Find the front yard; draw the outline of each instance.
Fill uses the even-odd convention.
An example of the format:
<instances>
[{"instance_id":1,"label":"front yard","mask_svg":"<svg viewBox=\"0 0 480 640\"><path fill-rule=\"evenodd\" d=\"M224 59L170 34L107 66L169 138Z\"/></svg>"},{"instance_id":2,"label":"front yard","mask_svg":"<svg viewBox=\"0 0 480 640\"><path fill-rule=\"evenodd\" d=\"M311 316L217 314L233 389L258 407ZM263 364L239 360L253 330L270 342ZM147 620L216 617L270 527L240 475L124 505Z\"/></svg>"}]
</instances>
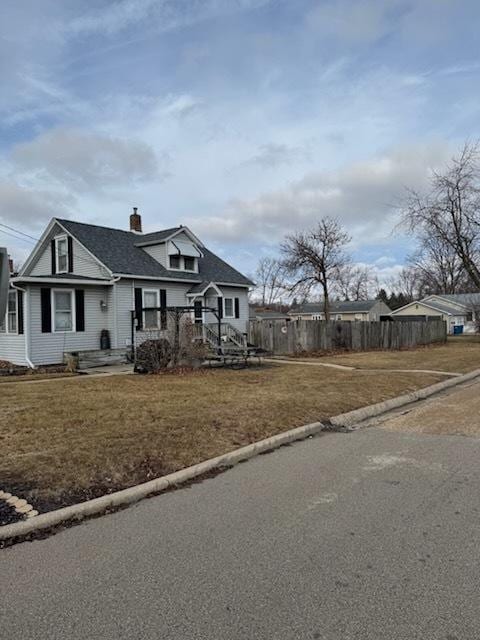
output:
<instances>
[{"instance_id":1,"label":"front yard","mask_svg":"<svg viewBox=\"0 0 480 640\"><path fill-rule=\"evenodd\" d=\"M342 371L309 366L276 364L242 371L212 370L183 375L123 376L90 379L85 377L47 382L42 384L14 383L0 385L0 488L27 499L40 512L98 496L163 475L299 425L319 420L437 382L442 378L433 374L378 373L367 371Z\"/></svg>"},{"instance_id":2,"label":"front yard","mask_svg":"<svg viewBox=\"0 0 480 640\"><path fill-rule=\"evenodd\" d=\"M373 351L324 356L316 356L308 357L308 361L312 361L313 357L318 358L319 362L344 365L362 369L418 369L437 370L451 372L466 373L480 367L480 335L466 335L457 337L449 337L446 344L429 346L415 349L398 351ZM299 356L300 360L306 356Z\"/></svg>"}]
</instances>

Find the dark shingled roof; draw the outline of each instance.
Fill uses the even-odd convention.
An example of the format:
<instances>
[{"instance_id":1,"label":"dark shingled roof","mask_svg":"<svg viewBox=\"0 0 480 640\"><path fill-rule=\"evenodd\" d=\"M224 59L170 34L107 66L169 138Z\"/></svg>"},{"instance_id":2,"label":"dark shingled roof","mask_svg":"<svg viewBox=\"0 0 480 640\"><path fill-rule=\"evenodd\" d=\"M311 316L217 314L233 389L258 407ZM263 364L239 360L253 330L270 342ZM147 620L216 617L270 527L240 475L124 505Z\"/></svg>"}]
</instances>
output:
<instances>
[{"instance_id":1,"label":"dark shingled roof","mask_svg":"<svg viewBox=\"0 0 480 640\"><path fill-rule=\"evenodd\" d=\"M355 301L347 301L331 302L330 307L330 313L357 313L368 312L379 300L373 299L375 300ZM303 313L307 314L314 313L319 313L323 312L323 304L319 302L315 303L305 303L291 310L292 313Z\"/></svg>"},{"instance_id":2,"label":"dark shingled roof","mask_svg":"<svg viewBox=\"0 0 480 640\"><path fill-rule=\"evenodd\" d=\"M179 227L141 236L132 232L56 218L58 222L107 267L115 274L122 274L192 281L210 281L244 285L252 285L251 281L206 248L202 246L204 257L198 259L199 267L199 273L189 273L169 270L160 264L143 249L136 245L144 240L151 241L153 236L160 241L173 233Z\"/></svg>"}]
</instances>

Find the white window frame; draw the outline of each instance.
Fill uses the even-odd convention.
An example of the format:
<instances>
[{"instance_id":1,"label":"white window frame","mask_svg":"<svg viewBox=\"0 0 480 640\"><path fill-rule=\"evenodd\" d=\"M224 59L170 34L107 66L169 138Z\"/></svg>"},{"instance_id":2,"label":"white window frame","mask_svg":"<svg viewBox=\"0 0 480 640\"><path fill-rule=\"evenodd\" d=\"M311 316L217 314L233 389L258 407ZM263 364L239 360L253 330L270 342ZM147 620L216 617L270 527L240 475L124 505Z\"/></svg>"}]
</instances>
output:
<instances>
[{"instance_id":1,"label":"white window frame","mask_svg":"<svg viewBox=\"0 0 480 640\"><path fill-rule=\"evenodd\" d=\"M55 257L56 273L68 273L69 260L68 239L68 235L55 236ZM59 243L64 240L66 244L66 255L65 253L66 261L66 266L65 270L60 269L59 260Z\"/></svg>"},{"instance_id":2,"label":"white window frame","mask_svg":"<svg viewBox=\"0 0 480 640\"><path fill-rule=\"evenodd\" d=\"M170 254L168 257L169 261L168 265L168 269L172 271L180 271L190 273L198 273L198 257L191 257L194 261L194 269L186 269L185 264L185 257L177 254ZM173 255L173 257L178 257L180 262L180 267L171 267L170 263L170 259Z\"/></svg>"},{"instance_id":3,"label":"white window frame","mask_svg":"<svg viewBox=\"0 0 480 640\"><path fill-rule=\"evenodd\" d=\"M223 317L226 319L234 319L235 317L235 298L230 296L228 296L223 298ZM232 303L232 315L227 315L226 310L226 301L231 299Z\"/></svg>"},{"instance_id":4,"label":"white window frame","mask_svg":"<svg viewBox=\"0 0 480 640\"><path fill-rule=\"evenodd\" d=\"M14 335L18 335L18 291L10 289L8 293L7 306L4 319L4 323L3 328L0 328L0 333L5 334ZM10 301L10 296L15 296L15 323L16 331L9 331L9 316L13 314L9 311Z\"/></svg>"},{"instance_id":5,"label":"white window frame","mask_svg":"<svg viewBox=\"0 0 480 640\"><path fill-rule=\"evenodd\" d=\"M51 324L53 333L76 333L76 310L75 289L70 289L56 288L51 290ZM55 320L56 313L55 294L57 293L69 293L71 300L72 328L73 329L56 329L56 325Z\"/></svg>"},{"instance_id":6,"label":"white window frame","mask_svg":"<svg viewBox=\"0 0 480 640\"><path fill-rule=\"evenodd\" d=\"M342 321L342 314L338 314L337 312L336 317L336 321Z\"/></svg>"},{"instance_id":7,"label":"white window frame","mask_svg":"<svg viewBox=\"0 0 480 640\"><path fill-rule=\"evenodd\" d=\"M143 307L147 306L145 302L145 295L151 293L155 294L156 298L156 304L153 306L160 307L160 289L142 289L142 303ZM156 326L146 327L146 312L144 309L143 314L143 330L147 331L150 330L157 330L161 328L161 324L160 311L157 311L157 322Z\"/></svg>"}]
</instances>

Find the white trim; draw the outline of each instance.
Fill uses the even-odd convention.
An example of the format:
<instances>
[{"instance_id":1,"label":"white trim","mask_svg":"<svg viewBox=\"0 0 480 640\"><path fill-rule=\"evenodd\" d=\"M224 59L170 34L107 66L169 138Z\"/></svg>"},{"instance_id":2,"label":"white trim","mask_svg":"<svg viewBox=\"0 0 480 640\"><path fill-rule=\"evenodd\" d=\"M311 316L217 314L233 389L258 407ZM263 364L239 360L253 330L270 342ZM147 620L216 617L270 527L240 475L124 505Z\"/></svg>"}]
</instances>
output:
<instances>
[{"instance_id":1,"label":"white trim","mask_svg":"<svg viewBox=\"0 0 480 640\"><path fill-rule=\"evenodd\" d=\"M184 232L189 236L192 241L202 247L206 246L200 241L200 240L187 226L181 226L172 233L172 234L160 240L148 240L144 242L140 243L135 243L135 246L139 247L146 246L150 246L165 243L181 233ZM160 233L158 232L151 232L142 235L150 235L150 233Z\"/></svg>"},{"instance_id":2,"label":"white trim","mask_svg":"<svg viewBox=\"0 0 480 640\"><path fill-rule=\"evenodd\" d=\"M205 288L200 291L196 293L186 293L186 297L199 297L204 296L205 292L210 288L214 288L216 291L218 295L218 297L222 297L223 295L219 288L218 287L214 282L209 282L205 287Z\"/></svg>"},{"instance_id":3,"label":"white trim","mask_svg":"<svg viewBox=\"0 0 480 640\"><path fill-rule=\"evenodd\" d=\"M463 309L467 310L471 308L467 305L461 304L463 303L453 301L438 294L432 294L424 299L429 301L433 298L434 303L436 299L439 303L454 307L460 307L460 309L453 309L456 311L460 311L460 313Z\"/></svg>"},{"instance_id":4,"label":"white trim","mask_svg":"<svg viewBox=\"0 0 480 640\"><path fill-rule=\"evenodd\" d=\"M152 326L148 327L146 326L145 317L146 312L145 309L147 306L145 303L145 293L152 293L156 294L156 303L155 307L160 307L160 289L148 289L142 288L142 304L144 308L141 315L143 315L142 322L142 330L146 331L153 330L157 329L157 330L161 328L161 324L160 311L156 310L157 318L157 322L156 326Z\"/></svg>"},{"instance_id":5,"label":"white trim","mask_svg":"<svg viewBox=\"0 0 480 640\"><path fill-rule=\"evenodd\" d=\"M30 325L30 320L29 316L30 312L30 291L31 290L19 287L12 283L12 287L23 294L23 332L24 338L25 360L28 366L32 369L36 369L36 365L32 361L30 357L31 344ZM18 294L17 296L17 308L18 306Z\"/></svg>"},{"instance_id":6,"label":"white trim","mask_svg":"<svg viewBox=\"0 0 480 640\"><path fill-rule=\"evenodd\" d=\"M434 306L420 300L418 301L414 301L395 310L390 313L390 315L396 315L398 312L408 308L414 305L421 305L433 310L443 315L450 315L454 317L455 313L448 311L444 311L434 307Z\"/></svg>"},{"instance_id":7,"label":"white trim","mask_svg":"<svg viewBox=\"0 0 480 640\"><path fill-rule=\"evenodd\" d=\"M99 285L104 286L113 285L116 281L115 279L111 280L103 280L83 279L79 278L75 279L71 278L61 278L37 276L28 276L24 277L18 276L11 279L12 284L15 283L31 283L40 284L44 283L49 284L67 284L72 285L72 284L85 286L88 285Z\"/></svg>"},{"instance_id":8,"label":"white trim","mask_svg":"<svg viewBox=\"0 0 480 640\"><path fill-rule=\"evenodd\" d=\"M64 232L67 236L71 236L90 256L97 263L106 270L108 274L113 277L113 273L102 261L83 245L73 233L68 231L59 221L57 218L52 218L50 222L42 235L19 272L19 276L22 276L28 269L34 259L55 225L58 225Z\"/></svg>"},{"instance_id":9,"label":"white trim","mask_svg":"<svg viewBox=\"0 0 480 640\"><path fill-rule=\"evenodd\" d=\"M23 275L28 268L38 252L38 251L45 241L53 228L57 223L55 218L52 218L47 227L34 247L32 251L25 262L20 270L19 275Z\"/></svg>"},{"instance_id":10,"label":"white trim","mask_svg":"<svg viewBox=\"0 0 480 640\"><path fill-rule=\"evenodd\" d=\"M55 248L55 272L59 274L69 273L69 262L70 258L69 253L69 248L68 235L64 234L53 237ZM65 256L66 260L66 267L64 270L59 268L59 252L58 247L60 241L66 241L66 252Z\"/></svg>"},{"instance_id":11,"label":"white trim","mask_svg":"<svg viewBox=\"0 0 480 640\"><path fill-rule=\"evenodd\" d=\"M226 319L235 319L235 297L228 296L224 296L223 299L223 318ZM232 315L227 315L226 313L225 304L226 300L231 300L232 302Z\"/></svg>"},{"instance_id":12,"label":"white trim","mask_svg":"<svg viewBox=\"0 0 480 640\"><path fill-rule=\"evenodd\" d=\"M75 289L55 288L51 288L51 325L52 333L58 333L62 334L69 333L76 333L76 310ZM55 293L69 293L71 301L72 329L56 329L55 324L55 315L56 311L55 304Z\"/></svg>"},{"instance_id":13,"label":"white trim","mask_svg":"<svg viewBox=\"0 0 480 640\"><path fill-rule=\"evenodd\" d=\"M113 276L116 278L142 280L150 280L162 282L162 281L171 282L178 282L194 284L201 284L201 280L191 280L187 278L171 278L163 276L149 276L139 275L120 273L113 273ZM251 285L234 283L222 282L216 282L217 285L240 288L250 289ZM200 277L203 274L199 273ZM185 273L191 273L189 272L182 272Z\"/></svg>"},{"instance_id":14,"label":"white trim","mask_svg":"<svg viewBox=\"0 0 480 640\"><path fill-rule=\"evenodd\" d=\"M18 290L14 287L13 289L9 289L7 295L7 306L4 318L4 330L0 330L0 334L5 335L16 335L14 336L22 335L18 333L19 326L18 319ZM10 295L13 293L15 296L15 331L9 331L9 316L13 314L9 311L10 299ZM24 332L25 334L25 327Z\"/></svg>"},{"instance_id":15,"label":"white trim","mask_svg":"<svg viewBox=\"0 0 480 640\"><path fill-rule=\"evenodd\" d=\"M178 254L167 254L168 262L167 270L172 271L182 272L189 273L199 273L198 266L198 257L191 257L194 261L195 269L185 269L185 256ZM180 265L184 265L177 268L175 267L171 267L170 261L171 257L179 258Z\"/></svg>"},{"instance_id":16,"label":"white trim","mask_svg":"<svg viewBox=\"0 0 480 640\"><path fill-rule=\"evenodd\" d=\"M84 245L78 239L74 234L66 229L58 220L59 219L54 218L57 224L69 235L91 256L99 265L105 269L108 274L113 277L113 273L107 266ZM75 265L75 260L74 263Z\"/></svg>"}]
</instances>

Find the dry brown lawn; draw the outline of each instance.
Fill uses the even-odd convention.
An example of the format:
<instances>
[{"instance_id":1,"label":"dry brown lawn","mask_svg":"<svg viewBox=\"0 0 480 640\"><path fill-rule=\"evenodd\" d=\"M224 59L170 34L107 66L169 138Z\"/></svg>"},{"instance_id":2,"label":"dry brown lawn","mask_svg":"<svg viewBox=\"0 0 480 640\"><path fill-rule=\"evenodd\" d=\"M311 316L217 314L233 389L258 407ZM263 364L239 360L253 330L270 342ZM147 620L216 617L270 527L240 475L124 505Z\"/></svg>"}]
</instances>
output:
<instances>
[{"instance_id":1,"label":"dry brown lawn","mask_svg":"<svg viewBox=\"0 0 480 640\"><path fill-rule=\"evenodd\" d=\"M27 498L41 511L97 496L174 471L282 431L372 403L437 382L439 377L427 374L393 374L388 376L371 372L346 372L306 366L274 365L240 371L214 370L185 375L123 376L58 380L42 384L2 384L0 395L0 488Z\"/></svg>"},{"instance_id":2,"label":"dry brown lawn","mask_svg":"<svg viewBox=\"0 0 480 640\"><path fill-rule=\"evenodd\" d=\"M396 351L374 351L324 356L318 358L321 362L345 365L363 369L409 369L413 370L422 369L464 373L480 368L480 336L475 336L452 337L448 339L446 344L429 346L410 350Z\"/></svg>"}]
</instances>

